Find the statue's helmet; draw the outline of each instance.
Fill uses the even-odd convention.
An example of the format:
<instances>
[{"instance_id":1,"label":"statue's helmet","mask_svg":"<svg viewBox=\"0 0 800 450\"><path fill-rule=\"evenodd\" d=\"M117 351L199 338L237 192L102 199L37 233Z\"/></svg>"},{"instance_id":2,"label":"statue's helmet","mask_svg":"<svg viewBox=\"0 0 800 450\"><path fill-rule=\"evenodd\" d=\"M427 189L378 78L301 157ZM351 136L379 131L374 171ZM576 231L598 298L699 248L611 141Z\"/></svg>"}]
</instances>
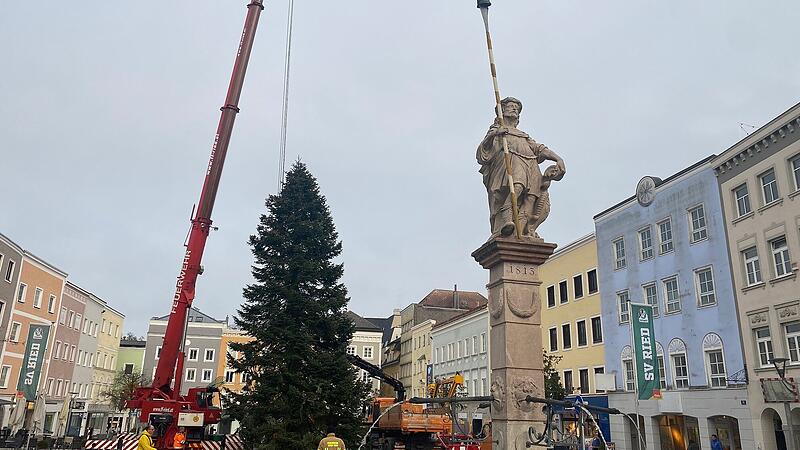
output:
<instances>
[{"instance_id":1,"label":"statue's helmet","mask_svg":"<svg viewBox=\"0 0 800 450\"><path fill-rule=\"evenodd\" d=\"M508 103L512 103L516 104L520 113L521 113L523 106L521 101L513 97L507 97L502 100L501 101L501 105L504 106Z\"/></svg>"}]
</instances>

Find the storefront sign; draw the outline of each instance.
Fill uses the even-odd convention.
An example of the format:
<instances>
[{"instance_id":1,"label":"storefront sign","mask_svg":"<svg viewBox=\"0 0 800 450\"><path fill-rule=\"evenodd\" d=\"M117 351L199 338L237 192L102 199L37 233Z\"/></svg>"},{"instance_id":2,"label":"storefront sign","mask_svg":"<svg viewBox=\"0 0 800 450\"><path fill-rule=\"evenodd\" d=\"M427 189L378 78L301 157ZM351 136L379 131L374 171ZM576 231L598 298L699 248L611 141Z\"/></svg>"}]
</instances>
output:
<instances>
[{"instance_id":1,"label":"storefront sign","mask_svg":"<svg viewBox=\"0 0 800 450\"><path fill-rule=\"evenodd\" d=\"M28 401L34 401L42 367L45 357L45 351L47 346L50 329L50 327L45 325L31 325L29 330L22 368L21 369L17 390L22 393Z\"/></svg>"},{"instance_id":2,"label":"storefront sign","mask_svg":"<svg viewBox=\"0 0 800 450\"><path fill-rule=\"evenodd\" d=\"M654 331L652 319L652 306L640 304L630 303L635 356L638 393L638 400L661 399L659 369Z\"/></svg>"}]
</instances>

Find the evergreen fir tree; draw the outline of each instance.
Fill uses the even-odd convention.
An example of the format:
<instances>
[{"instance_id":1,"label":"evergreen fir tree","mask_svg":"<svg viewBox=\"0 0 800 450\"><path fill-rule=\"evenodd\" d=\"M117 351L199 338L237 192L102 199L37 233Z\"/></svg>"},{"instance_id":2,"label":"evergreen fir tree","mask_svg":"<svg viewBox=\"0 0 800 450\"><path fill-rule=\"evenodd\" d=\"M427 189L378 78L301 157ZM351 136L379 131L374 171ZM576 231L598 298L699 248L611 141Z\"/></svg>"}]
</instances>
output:
<instances>
[{"instance_id":1,"label":"evergreen fir tree","mask_svg":"<svg viewBox=\"0 0 800 450\"><path fill-rule=\"evenodd\" d=\"M258 450L306 450L315 448L329 426L335 426L337 435L355 449L365 430L362 425L362 408L368 393L368 385L358 379L357 370L346 360L346 350L354 331L354 325L344 314L348 301L346 288L340 281L344 265L333 261L342 250L329 209L315 179L304 164L297 161L287 174L284 186L279 195L270 195L266 202L268 213L261 216L257 231L249 240L255 259L252 271L255 281L244 289L245 302L239 309L236 324L256 339L252 343L232 345L232 349L241 352L238 359L229 358L230 365L239 372L246 374L251 380L239 394L229 393L226 405L241 425L241 434L249 447Z\"/></svg>"}]
</instances>

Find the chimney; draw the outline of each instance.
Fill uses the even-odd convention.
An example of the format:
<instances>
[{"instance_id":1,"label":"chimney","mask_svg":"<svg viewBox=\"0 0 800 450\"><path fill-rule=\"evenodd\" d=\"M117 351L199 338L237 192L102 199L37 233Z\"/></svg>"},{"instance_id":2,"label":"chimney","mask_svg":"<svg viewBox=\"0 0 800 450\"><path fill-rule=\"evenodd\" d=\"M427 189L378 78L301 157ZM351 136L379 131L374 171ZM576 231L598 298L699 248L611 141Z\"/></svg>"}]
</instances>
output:
<instances>
[{"instance_id":1,"label":"chimney","mask_svg":"<svg viewBox=\"0 0 800 450\"><path fill-rule=\"evenodd\" d=\"M457 288L457 284L454 284L453 298L454 308L455 309L459 309L459 304L460 306L458 292Z\"/></svg>"}]
</instances>

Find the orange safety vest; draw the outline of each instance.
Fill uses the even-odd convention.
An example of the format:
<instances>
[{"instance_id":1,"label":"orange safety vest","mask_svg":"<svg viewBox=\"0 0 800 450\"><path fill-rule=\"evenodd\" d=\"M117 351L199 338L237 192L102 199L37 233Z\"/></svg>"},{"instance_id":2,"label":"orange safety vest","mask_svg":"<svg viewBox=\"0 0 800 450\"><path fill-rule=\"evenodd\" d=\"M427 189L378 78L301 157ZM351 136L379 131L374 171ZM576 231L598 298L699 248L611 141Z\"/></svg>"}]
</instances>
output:
<instances>
[{"instance_id":1,"label":"orange safety vest","mask_svg":"<svg viewBox=\"0 0 800 450\"><path fill-rule=\"evenodd\" d=\"M184 434L180 432L177 432L174 436L174 441L173 448L178 449L183 449L185 444L186 439Z\"/></svg>"}]
</instances>

